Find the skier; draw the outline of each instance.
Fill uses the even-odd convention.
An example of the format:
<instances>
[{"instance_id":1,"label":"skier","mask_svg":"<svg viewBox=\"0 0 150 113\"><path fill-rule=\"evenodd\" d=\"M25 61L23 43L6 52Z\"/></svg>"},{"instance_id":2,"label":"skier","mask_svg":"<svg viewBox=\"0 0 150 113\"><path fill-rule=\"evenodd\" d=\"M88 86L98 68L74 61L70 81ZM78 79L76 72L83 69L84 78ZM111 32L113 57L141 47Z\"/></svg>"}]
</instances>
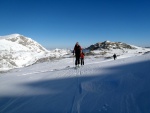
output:
<instances>
[{"instance_id":1,"label":"skier","mask_svg":"<svg viewBox=\"0 0 150 113\"><path fill-rule=\"evenodd\" d=\"M84 53L82 52L80 56L81 58L81 65L84 65Z\"/></svg>"},{"instance_id":2,"label":"skier","mask_svg":"<svg viewBox=\"0 0 150 113\"><path fill-rule=\"evenodd\" d=\"M76 67L79 66L80 62L80 58L81 50L82 50L81 47L78 42L77 42L74 47L73 54L74 55L75 53L76 60L75 58L75 63Z\"/></svg>"},{"instance_id":3,"label":"skier","mask_svg":"<svg viewBox=\"0 0 150 113\"><path fill-rule=\"evenodd\" d=\"M117 56L116 55L115 53L113 56L114 60L115 60Z\"/></svg>"}]
</instances>

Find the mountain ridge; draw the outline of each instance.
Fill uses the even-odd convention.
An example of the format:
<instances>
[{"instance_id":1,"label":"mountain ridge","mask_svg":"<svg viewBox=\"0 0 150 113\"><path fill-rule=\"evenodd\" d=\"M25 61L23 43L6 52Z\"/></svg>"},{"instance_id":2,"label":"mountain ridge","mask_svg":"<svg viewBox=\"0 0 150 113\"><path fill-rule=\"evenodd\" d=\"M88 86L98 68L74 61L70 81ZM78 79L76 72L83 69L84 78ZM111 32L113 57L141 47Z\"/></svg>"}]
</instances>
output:
<instances>
[{"instance_id":1,"label":"mountain ridge","mask_svg":"<svg viewBox=\"0 0 150 113\"><path fill-rule=\"evenodd\" d=\"M11 70L9 69L19 68L35 64L36 63L49 61L54 59L65 58L72 58L75 56L72 56L71 51L72 50L58 49L52 50L50 51L45 48L37 42L32 39L22 35L18 34L11 34L13 35L0 36L0 71ZM114 53L117 53L117 56L129 55L130 56L141 55L148 51L150 51L150 49L143 48L119 42L115 42L105 41L103 42L99 42L95 44L88 47L87 49L89 49L91 53L91 54L88 55L98 55L95 57L99 58L103 57L104 58L111 58Z\"/></svg>"},{"instance_id":2,"label":"mountain ridge","mask_svg":"<svg viewBox=\"0 0 150 113\"><path fill-rule=\"evenodd\" d=\"M136 46L132 47L134 46L125 43L119 42L103 41L105 42L100 42L96 43L93 45L91 45L85 49L94 50L98 50L99 49L100 50L105 49L109 49L107 50L112 49L136 49Z\"/></svg>"},{"instance_id":3,"label":"mountain ridge","mask_svg":"<svg viewBox=\"0 0 150 113\"><path fill-rule=\"evenodd\" d=\"M68 54L69 51L61 50L50 51L45 48L37 42L32 39L19 34L11 34L13 35L0 36L0 71L11 70L9 69L19 68L31 65L37 62L38 61L44 60L41 59L45 59L44 61L48 61L53 58L58 58L66 54Z\"/></svg>"},{"instance_id":4,"label":"mountain ridge","mask_svg":"<svg viewBox=\"0 0 150 113\"><path fill-rule=\"evenodd\" d=\"M9 35L2 37L4 38L0 38L2 40L4 40L16 43L20 45L21 46L26 47L26 50L31 51L37 51L38 52L45 51L45 52L49 50L46 49L41 45L32 39L19 34L11 34L13 35ZM13 45L10 45L10 49L11 47ZM15 51L15 49L12 50Z\"/></svg>"}]
</instances>

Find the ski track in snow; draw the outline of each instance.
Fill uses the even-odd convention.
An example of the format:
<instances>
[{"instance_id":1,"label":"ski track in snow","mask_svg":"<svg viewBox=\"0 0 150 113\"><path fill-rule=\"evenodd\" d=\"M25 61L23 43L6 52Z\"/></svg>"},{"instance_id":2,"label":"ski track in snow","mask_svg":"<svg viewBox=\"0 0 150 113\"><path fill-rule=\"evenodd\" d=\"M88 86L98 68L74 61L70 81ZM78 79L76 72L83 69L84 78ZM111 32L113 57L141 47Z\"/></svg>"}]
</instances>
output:
<instances>
[{"instance_id":1,"label":"ski track in snow","mask_svg":"<svg viewBox=\"0 0 150 113\"><path fill-rule=\"evenodd\" d=\"M47 70L43 70L43 71L34 71L34 72L30 72L30 73L24 73L22 75L19 75L19 76L22 76L22 75L32 75L32 74L40 74L40 73L53 72L54 71L68 70L68 69L71 69L74 68L74 66L69 66L69 67L68 66L67 67L63 67L63 68L57 69L57 68L56 69L47 69ZM90 63L86 63L86 66L88 66L88 65L92 65L92 64L101 64L101 63L105 63L110 61L113 61L113 59L109 59L109 60L103 60L103 61L95 61ZM121 57L121 58L119 58L118 60L121 59L123 60L119 62L124 62L124 59L128 58L128 57ZM130 57L129 57L130 58Z\"/></svg>"},{"instance_id":2,"label":"ski track in snow","mask_svg":"<svg viewBox=\"0 0 150 113\"><path fill-rule=\"evenodd\" d=\"M29 73L25 73L21 75L19 75L17 76L28 75L37 74L49 72L55 72L53 71L57 72L56 71L68 70L76 68L74 66L70 66L68 67L67 65L67 67L59 69L51 69L49 70L37 71ZM108 60L96 62L90 63L86 63L86 66L93 64L106 63L104 62L114 61L112 59L110 60ZM81 65L80 68L82 67ZM80 70L80 72L81 72L81 71Z\"/></svg>"},{"instance_id":3,"label":"ski track in snow","mask_svg":"<svg viewBox=\"0 0 150 113\"><path fill-rule=\"evenodd\" d=\"M137 98L139 96L142 84L147 83L148 85L149 78L143 83L143 81L140 85L136 85L138 89L134 88L135 84L141 80L140 75L136 78L134 77L139 73L138 69L136 73L136 70L132 67L125 66L130 63L137 63L143 61L138 59L140 57L146 60L150 60L150 58L147 54L147 56L140 56L135 58L128 58L118 59L115 61L111 59L109 60L86 63L85 65L75 70L73 66L68 67L68 66L58 69L54 69L50 68L48 71L48 66L45 70L39 71L35 71L36 69L31 70L28 66L27 70L31 71L28 73L24 73L24 68L19 70L23 71L12 71L12 74L8 72L1 76L1 84L0 89L1 93L0 95L0 99L6 99L5 103L2 105L0 105L0 113L27 113L32 111L37 113L41 111L45 113L52 112L52 113L56 112L69 113L105 113L109 112L114 113L143 113L140 108ZM12 89L17 90L11 93L8 89ZM42 102L43 107L38 105ZM148 89L143 89L144 93ZM17 107L15 109L14 107L16 103ZM116 65L118 68L113 69ZM146 65L150 65L149 61ZM24 84L29 84L26 86L22 85ZM34 105L39 107L35 108ZM134 70L130 70L131 67ZM116 70L119 68L121 70ZM7 99L8 97L11 99ZM115 72L118 71L118 73Z\"/></svg>"}]
</instances>

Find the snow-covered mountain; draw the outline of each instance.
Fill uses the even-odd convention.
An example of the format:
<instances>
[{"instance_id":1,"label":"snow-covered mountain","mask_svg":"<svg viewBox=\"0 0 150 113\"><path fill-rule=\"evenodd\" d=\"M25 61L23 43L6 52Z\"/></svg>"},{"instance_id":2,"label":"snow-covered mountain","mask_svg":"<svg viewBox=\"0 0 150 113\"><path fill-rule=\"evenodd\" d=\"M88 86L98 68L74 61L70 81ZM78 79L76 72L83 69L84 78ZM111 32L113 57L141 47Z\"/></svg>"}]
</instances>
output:
<instances>
[{"instance_id":1,"label":"snow-covered mountain","mask_svg":"<svg viewBox=\"0 0 150 113\"><path fill-rule=\"evenodd\" d=\"M3 71L15 68L18 68L27 66L31 65L35 63L49 61L55 58L69 57L71 52L70 50L61 49L57 49L53 50L50 51L46 49L41 45L37 42L33 40L32 39L19 34L11 34L13 35L1 36L0 37L0 71ZM103 42L97 43L96 44L89 46L89 47L85 49L90 51L90 53L88 54L96 55L97 58L101 57L106 58L111 58L114 53L116 53L118 57L119 56L123 57L128 55L129 56L133 56L141 54L143 54L148 51L150 51L150 48L143 48L119 42L114 42L107 41Z\"/></svg>"},{"instance_id":2,"label":"snow-covered mountain","mask_svg":"<svg viewBox=\"0 0 150 113\"><path fill-rule=\"evenodd\" d=\"M127 56L128 53L128 56L133 56L141 54L145 54L143 53L150 51L150 49L148 48L144 48L128 44L120 42L116 42L104 41L105 42L100 42L90 46L85 49L91 52L87 54L97 55L109 58L112 57L112 56L115 52L117 55L118 56L122 56L122 58L125 54Z\"/></svg>"},{"instance_id":3,"label":"snow-covered mountain","mask_svg":"<svg viewBox=\"0 0 150 113\"><path fill-rule=\"evenodd\" d=\"M19 34L11 34L13 35L2 36L1 35L0 40L1 38L0 43L1 41L0 50L6 51L4 50L8 51L12 51L10 52L14 51L16 52L17 51L32 51L36 52L34 51L39 52L47 52L47 50L38 43L30 38L24 36Z\"/></svg>"},{"instance_id":4,"label":"snow-covered mountain","mask_svg":"<svg viewBox=\"0 0 150 113\"><path fill-rule=\"evenodd\" d=\"M112 49L136 49L136 47L134 47L125 43L117 42L103 41L105 42L100 42L90 46L91 47L86 48L90 50L94 50L101 49L99 50L104 49L109 49L107 50Z\"/></svg>"},{"instance_id":5,"label":"snow-covered mountain","mask_svg":"<svg viewBox=\"0 0 150 113\"><path fill-rule=\"evenodd\" d=\"M57 50L49 51L46 49L41 45L35 41L30 38L24 36L19 34L11 34L13 35L1 36L0 37L0 71L7 70L15 68L18 68L26 66L33 64L41 59L49 60L51 58L60 57L66 54L68 54L69 51L55 49Z\"/></svg>"}]
</instances>

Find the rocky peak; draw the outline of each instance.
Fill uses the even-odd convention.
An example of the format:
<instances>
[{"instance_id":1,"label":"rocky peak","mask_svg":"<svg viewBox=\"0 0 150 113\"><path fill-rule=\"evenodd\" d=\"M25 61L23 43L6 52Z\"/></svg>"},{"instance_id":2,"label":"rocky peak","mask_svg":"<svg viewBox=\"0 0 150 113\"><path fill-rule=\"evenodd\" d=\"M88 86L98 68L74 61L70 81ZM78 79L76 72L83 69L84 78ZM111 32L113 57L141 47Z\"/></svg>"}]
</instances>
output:
<instances>
[{"instance_id":1,"label":"rocky peak","mask_svg":"<svg viewBox=\"0 0 150 113\"><path fill-rule=\"evenodd\" d=\"M135 49L137 48L133 47L132 46L125 43L117 42L103 41L105 42L100 42L95 44L88 47L87 49L91 50L104 49L109 49L107 50L112 49Z\"/></svg>"},{"instance_id":2,"label":"rocky peak","mask_svg":"<svg viewBox=\"0 0 150 113\"><path fill-rule=\"evenodd\" d=\"M30 38L24 36L19 34L12 34L14 35L10 35L5 39L12 42L14 42L23 46L27 48L32 51L48 51L38 43Z\"/></svg>"}]
</instances>

